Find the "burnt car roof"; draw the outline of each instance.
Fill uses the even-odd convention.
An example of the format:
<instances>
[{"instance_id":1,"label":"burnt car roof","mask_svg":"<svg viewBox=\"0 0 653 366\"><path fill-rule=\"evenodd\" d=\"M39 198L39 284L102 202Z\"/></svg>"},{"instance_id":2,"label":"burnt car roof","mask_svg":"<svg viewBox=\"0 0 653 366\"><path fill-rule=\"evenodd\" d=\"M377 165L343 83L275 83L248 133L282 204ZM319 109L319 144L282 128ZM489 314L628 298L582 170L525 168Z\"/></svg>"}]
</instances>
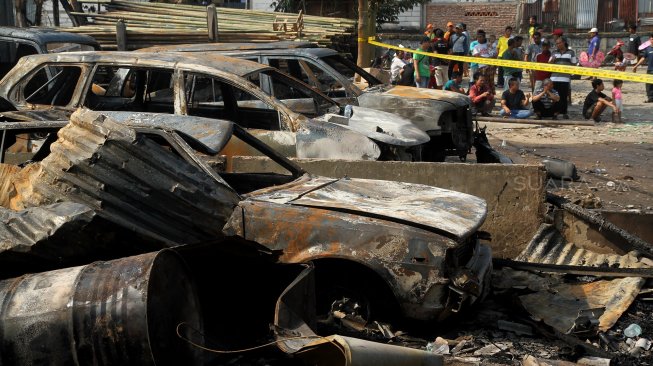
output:
<instances>
[{"instance_id":1,"label":"burnt car roof","mask_svg":"<svg viewBox=\"0 0 653 366\"><path fill-rule=\"evenodd\" d=\"M313 47L314 45L308 42L299 42L284 41L280 42L271 42L263 45L256 43L216 43L194 44L188 44L150 47L138 50L138 52L150 52L154 53L163 52L212 52L260 51L264 51L268 52L275 51L288 55L312 55L316 57L323 57L338 54L334 49Z\"/></svg>"},{"instance_id":2,"label":"burnt car roof","mask_svg":"<svg viewBox=\"0 0 653 366\"><path fill-rule=\"evenodd\" d=\"M204 68L217 70L241 76L245 76L251 73L274 69L271 67L253 62L215 54L175 53L174 52L166 53L130 52L120 51L82 51L80 52L70 52L53 54L31 55L25 57L38 62L50 62L54 61L61 62L98 62L120 64L126 64L137 66L140 64L145 67L162 67L162 62L185 68L199 71ZM147 61L154 61L152 64Z\"/></svg>"},{"instance_id":3,"label":"burnt car roof","mask_svg":"<svg viewBox=\"0 0 653 366\"><path fill-rule=\"evenodd\" d=\"M177 51L190 52L215 51L258 50L281 49L312 48L317 48L318 46L314 43L303 41L279 41L277 42L270 42L256 43L252 42L236 43L207 43L191 44L169 45L157 46L149 47L138 50L144 52L173 52Z\"/></svg>"},{"instance_id":4,"label":"burnt car roof","mask_svg":"<svg viewBox=\"0 0 653 366\"><path fill-rule=\"evenodd\" d=\"M29 40L40 44L44 43L63 42L79 43L82 44L90 45L97 49L100 47L97 41L93 38L89 36L75 33L62 32L48 28L23 28L0 26L0 36Z\"/></svg>"}]
</instances>

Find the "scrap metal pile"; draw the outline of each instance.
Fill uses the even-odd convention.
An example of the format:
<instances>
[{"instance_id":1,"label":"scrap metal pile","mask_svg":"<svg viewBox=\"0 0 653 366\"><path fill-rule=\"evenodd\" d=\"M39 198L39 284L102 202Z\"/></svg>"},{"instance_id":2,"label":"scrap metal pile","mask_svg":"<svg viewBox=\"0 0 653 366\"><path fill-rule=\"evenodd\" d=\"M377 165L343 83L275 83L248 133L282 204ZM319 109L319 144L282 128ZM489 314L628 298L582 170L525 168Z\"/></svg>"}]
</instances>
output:
<instances>
[{"instance_id":1,"label":"scrap metal pile","mask_svg":"<svg viewBox=\"0 0 653 366\"><path fill-rule=\"evenodd\" d=\"M100 3L107 10L96 13L71 13L71 15L91 19L90 23L82 26L62 29L68 32L86 34L94 37L101 45L103 50L116 50L116 21L123 20L127 27L128 48L132 50L156 45L173 44L200 43L209 41L207 26L207 8L202 6L112 0ZM292 39L308 41L328 46L338 43L349 43L349 39L355 31L356 20L348 19L303 15L303 26L299 34L290 27L274 29L273 25L278 17L289 18L298 18L300 14L283 13L225 8L219 7L217 11L218 37L221 42L267 42ZM97 4L97 1L89 1L90 4Z\"/></svg>"}]
</instances>

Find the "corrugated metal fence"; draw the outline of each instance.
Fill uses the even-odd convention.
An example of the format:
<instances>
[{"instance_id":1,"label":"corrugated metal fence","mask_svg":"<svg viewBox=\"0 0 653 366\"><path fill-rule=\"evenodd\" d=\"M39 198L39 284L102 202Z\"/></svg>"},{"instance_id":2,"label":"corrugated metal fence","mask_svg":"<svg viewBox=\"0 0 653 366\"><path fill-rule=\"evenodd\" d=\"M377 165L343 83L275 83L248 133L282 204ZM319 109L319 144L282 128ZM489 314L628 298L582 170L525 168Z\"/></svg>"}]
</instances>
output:
<instances>
[{"instance_id":1,"label":"corrugated metal fence","mask_svg":"<svg viewBox=\"0 0 653 366\"><path fill-rule=\"evenodd\" d=\"M641 25L653 23L653 0L537 0L524 3L522 7L522 28L527 27L529 16L536 16L539 24L543 24L546 29L563 28L569 31L583 31L596 27L601 31L621 31L627 25L635 22L638 17L643 19Z\"/></svg>"}]
</instances>

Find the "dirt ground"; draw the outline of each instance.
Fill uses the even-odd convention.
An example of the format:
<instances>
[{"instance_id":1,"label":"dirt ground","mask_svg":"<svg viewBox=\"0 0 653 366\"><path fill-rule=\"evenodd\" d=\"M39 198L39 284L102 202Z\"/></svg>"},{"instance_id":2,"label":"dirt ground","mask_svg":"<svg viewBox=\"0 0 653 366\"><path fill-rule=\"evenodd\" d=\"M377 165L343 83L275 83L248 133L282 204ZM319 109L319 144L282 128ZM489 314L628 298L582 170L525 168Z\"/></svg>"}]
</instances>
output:
<instances>
[{"instance_id":1,"label":"dirt ground","mask_svg":"<svg viewBox=\"0 0 653 366\"><path fill-rule=\"evenodd\" d=\"M576 201L589 208L601 207L612 210L639 210L643 212L653 212L653 104L646 103L645 83L624 82L622 91L624 99L623 124L601 122L593 126L547 126L481 122L480 126L487 125L487 131L491 144L499 151L513 159L514 163L538 163L549 157L564 159L575 164L581 179L575 182L562 182L549 179L549 187L551 191ZM569 113L572 120L582 120L582 106L585 96L591 89L591 81L585 79L572 81L572 103ZM605 93L609 95L612 88L612 80L604 80L606 87ZM604 114L604 120L609 120L612 112L608 110ZM531 91L525 79L521 89Z\"/></svg>"}]
</instances>

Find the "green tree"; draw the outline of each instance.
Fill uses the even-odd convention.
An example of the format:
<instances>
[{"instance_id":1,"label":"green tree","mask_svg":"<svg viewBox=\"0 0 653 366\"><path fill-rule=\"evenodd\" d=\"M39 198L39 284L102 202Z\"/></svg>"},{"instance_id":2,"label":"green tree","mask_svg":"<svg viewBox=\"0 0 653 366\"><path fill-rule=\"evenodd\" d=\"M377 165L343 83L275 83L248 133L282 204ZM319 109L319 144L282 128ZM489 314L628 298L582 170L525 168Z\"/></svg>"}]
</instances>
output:
<instances>
[{"instance_id":1,"label":"green tree","mask_svg":"<svg viewBox=\"0 0 653 366\"><path fill-rule=\"evenodd\" d=\"M376 24L379 25L385 23L394 22L398 20L398 15L402 12L410 9L415 6L427 3L430 0L369 0L369 11L376 14ZM272 2L271 6L276 11L297 13L304 8L304 0L277 0ZM333 2L340 2L337 0L327 0Z\"/></svg>"}]
</instances>

